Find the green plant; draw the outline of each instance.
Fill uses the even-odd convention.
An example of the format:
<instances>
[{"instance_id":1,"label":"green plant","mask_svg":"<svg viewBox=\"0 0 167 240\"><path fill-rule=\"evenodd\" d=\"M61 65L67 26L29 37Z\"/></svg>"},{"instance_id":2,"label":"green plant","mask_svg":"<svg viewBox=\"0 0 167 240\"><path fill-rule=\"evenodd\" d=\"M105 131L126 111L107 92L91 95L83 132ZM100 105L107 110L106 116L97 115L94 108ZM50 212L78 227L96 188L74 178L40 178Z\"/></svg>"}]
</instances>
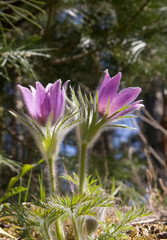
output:
<instances>
[{"instance_id":1,"label":"green plant","mask_svg":"<svg viewBox=\"0 0 167 240\"><path fill-rule=\"evenodd\" d=\"M7 167L11 169L12 171L17 172L18 172L21 167L21 165L17 162L13 160L12 160L9 158L3 155L5 154L1 153L0 154L0 173L1 171L3 168L3 167Z\"/></svg>"},{"instance_id":2,"label":"green plant","mask_svg":"<svg viewBox=\"0 0 167 240\"><path fill-rule=\"evenodd\" d=\"M15 237L5 231L0 227L0 234L1 234L13 239L17 239Z\"/></svg>"},{"instance_id":3,"label":"green plant","mask_svg":"<svg viewBox=\"0 0 167 240\"><path fill-rule=\"evenodd\" d=\"M26 173L30 171L35 167L40 164L45 160L41 159L37 164L31 164L33 165L27 164L23 165L21 172L18 176L14 177L11 178L8 185L5 193L3 197L0 198L0 204L2 203L11 197L17 195L15 194L20 194L22 192L27 190L28 189L22 186L13 187Z\"/></svg>"},{"instance_id":4,"label":"green plant","mask_svg":"<svg viewBox=\"0 0 167 240\"><path fill-rule=\"evenodd\" d=\"M88 236L94 235L98 226L98 220L104 219L105 212L105 208L113 207L113 197L105 193L101 186L97 184L97 180L93 180L91 176L87 178L87 191L82 194L78 193L77 189L79 186L79 180L78 176L74 174L74 176L67 175L62 177L71 182L71 183L75 185L76 193L70 194L66 194L66 196L62 196L54 195L51 197L44 200L46 201L37 201L29 207L25 207L24 212L21 213L22 217L24 216L25 223L24 228L27 228L30 235L34 230L38 232L42 237L42 238L47 240L51 239L55 239L56 233L55 229L55 225L58 220L65 226L66 222L67 224L72 227L74 236L79 240L83 239L87 239ZM63 232L61 236L65 236L65 230L63 226Z\"/></svg>"},{"instance_id":5,"label":"green plant","mask_svg":"<svg viewBox=\"0 0 167 240\"><path fill-rule=\"evenodd\" d=\"M144 217L150 215L150 213L147 208L146 210L145 208L135 209L134 207L130 207L132 208L128 211L124 213L124 210L116 210L116 214L117 220L114 222L105 222L99 221L99 222L103 229L103 233L96 239L101 240L112 240L123 239L127 239L127 234L125 233L129 230L133 229L132 222L134 220L138 218Z\"/></svg>"},{"instance_id":6,"label":"green plant","mask_svg":"<svg viewBox=\"0 0 167 240\"><path fill-rule=\"evenodd\" d=\"M105 129L111 127L121 127L128 128L128 126L113 123L114 120L118 120L130 116L124 116L128 113L143 106L140 101L134 101L142 89L129 87L117 93L120 84L121 72L111 78L106 69L102 83L95 95L94 100L90 92L89 99L86 95L83 95L80 89L77 96L71 87L72 99L68 99L68 104L66 104L66 90L67 82L62 86L61 80L57 80L54 84L50 83L44 88L40 82L36 82L36 88L32 87L28 88L18 85L22 93L29 115L24 114L20 115L12 111L9 112L21 121L30 131L34 137L37 145L48 165L51 191L49 199L41 203L43 208L35 206L35 212L32 210L27 212L28 220L31 226L35 226L37 231L41 234L44 239L52 239L52 235L56 236L58 240L66 239L63 228L64 220L70 220L75 236L78 240L86 239L94 235L98 225L97 220L103 216L104 208L108 207L112 205L112 195L108 195L91 177L86 178L86 159L88 150L101 132ZM79 157L79 178L74 173L74 177L70 176L65 177L68 181L72 181L75 185L77 191L71 195L60 196L57 189L55 165L60 148L60 145L64 138L65 134L69 132L77 123L79 148L80 152ZM56 229L54 233L51 224L55 224ZM20 176L14 180L21 179Z\"/></svg>"},{"instance_id":7,"label":"green plant","mask_svg":"<svg viewBox=\"0 0 167 240\"><path fill-rule=\"evenodd\" d=\"M23 20L41 29L41 27L36 20L36 15L34 14L34 10L38 12L45 13L42 7L45 3L44 1L39 1L29 0L31 1L23 0L19 1L20 0L7 1L1 1L0 6L1 4L0 19L0 33L2 38L2 42L0 42L0 75L7 80L10 81L10 77L8 73L9 69L15 69L20 76L24 72L28 73L31 77L37 80L37 75L33 69L32 65L29 59L36 56L45 57L49 57L49 54L44 54L49 49L31 49L29 48L21 42L21 44L16 43L16 39L14 40L9 37L13 30L14 31L19 34L17 35L23 36L23 32L20 27L17 26L17 22ZM5 27L7 26L9 25L9 28Z\"/></svg>"}]
</instances>

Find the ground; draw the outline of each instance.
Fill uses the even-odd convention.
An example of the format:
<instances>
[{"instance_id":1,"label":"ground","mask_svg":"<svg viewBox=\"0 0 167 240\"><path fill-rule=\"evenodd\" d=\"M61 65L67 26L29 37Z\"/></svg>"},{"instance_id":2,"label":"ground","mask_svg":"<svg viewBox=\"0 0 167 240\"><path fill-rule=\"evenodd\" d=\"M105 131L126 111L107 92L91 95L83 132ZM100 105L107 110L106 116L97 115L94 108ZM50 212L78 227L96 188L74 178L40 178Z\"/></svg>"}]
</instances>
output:
<instances>
[{"instance_id":1,"label":"ground","mask_svg":"<svg viewBox=\"0 0 167 240\"><path fill-rule=\"evenodd\" d=\"M132 222L132 226L135 228L126 232L127 236L127 240L156 240L167 239L167 220L163 219L162 220L158 219L157 218L156 220L154 216L152 217L146 218L143 220ZM12 217L4 217L0 218L0 227L4 230L18 239L18 232L19 228L17 224L16 219ZM74 240L75 238L70 234L71 230L67 223L66 228L68 233L69 232L68 236L68 240ZM7 237L4 235L0 235L0 240L11 240L11 238ZM97 232L98 236L102 230L99 228ZM39 239L35 233L34 234L34 239ZM112 218L108 218L108 222L112 220Z\"/></svg>"}]
</instances>

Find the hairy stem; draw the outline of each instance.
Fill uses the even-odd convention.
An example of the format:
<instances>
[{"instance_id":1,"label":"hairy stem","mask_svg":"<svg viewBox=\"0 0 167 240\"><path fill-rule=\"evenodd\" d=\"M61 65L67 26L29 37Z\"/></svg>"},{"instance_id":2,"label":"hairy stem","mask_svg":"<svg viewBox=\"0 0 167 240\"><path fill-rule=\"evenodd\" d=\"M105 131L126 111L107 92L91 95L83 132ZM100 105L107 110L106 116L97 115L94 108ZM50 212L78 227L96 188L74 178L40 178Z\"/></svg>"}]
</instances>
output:
<instances>
[{"instance_id":1,"label":"hairy stem","mask_svg":"<svg viewBox=\"0 0 167 240\"><path fill-rule=\"evenodd\" d=\"M77 240L80 240L79 236L76 225L74 217L72 215L72 221L75 233L76 237Z\"/></svg>"},{"instance_id":2,"label":"hairy stem","mask_svg":"<svg viewBox=\"0 0 167 240\"><path fill-rule=\"evenodd\" d=\"M64 235L61 223L60 218L58 218L56 222L56 230L57 240L64 240L64 238L65 240Z\"/></svg>"},{"instance_id":3,"label":"hairy stem","mask_svg":"<svg viewBox=\"0 0 167 240\"><path fill-rule=\"evenodd\" d=\"M50 158L49 160L48 158L49 168L50 180L51 186L52 194L55 193L56 193L56 183L55 178L56 180L56 175L54 167L54 159Z\"/></svg>"},{"instance_id":4,"label":"hairy stem","mask_svg":"<svg viewBox=\"0 0 167 240\"><path fill-rule=\"evenodd\" d=\"M50 179L52 194L55 193L56 193L57 188L56 187L56 175L54 167L54 160L55 159L51 158L48 160L49 166ZM64 235L60 219L59 217L56 221L56 230L57 240L64 240Z\"/></svg>"},{"instance_id":5,"label":"hairy stem","mask_svg":"<svg viewBox=\"0 0 167 240\"><path fill-rule=\"evenodd\" d=\"M80 156L80 162L79 177L79 193L82 194L84 190L85 179L86 165L86 160L87 144L85 143L81 143Z\"/></svg>"},{"instance_id":6,"label":"hairy stem","mask_svg":"<svg viewBox=\"0 0 167 240\"><path fill-rule=\"evenodd\" d=\"M47 240L51 240L51 238L49 234L48 227L47 229L46 224L44 224L45 233L46 234L42 236Z\"/></svg>"}]
</instances>

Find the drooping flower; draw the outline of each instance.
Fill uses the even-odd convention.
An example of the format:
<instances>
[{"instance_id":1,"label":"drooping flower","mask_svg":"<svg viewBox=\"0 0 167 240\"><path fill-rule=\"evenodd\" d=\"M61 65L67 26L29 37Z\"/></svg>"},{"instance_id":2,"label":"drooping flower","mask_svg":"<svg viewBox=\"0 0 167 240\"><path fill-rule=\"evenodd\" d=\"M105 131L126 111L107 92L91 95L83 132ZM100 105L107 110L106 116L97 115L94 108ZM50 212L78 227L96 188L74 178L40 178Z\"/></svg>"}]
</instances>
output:
<instances>
[{"instance_id":1,"label":"drooping flower","mask_svg":"<svg viewBox=\"0 0 167 240\"><path fill-rule=\"evenodd\" d=\"M98 91L98 110L100 114L105 115L107 110L108 100L109 102L108 117L112 116L114 113L114 116L110 119L114 119L122 116L130 112L143 106L143 105L139 103L143 100L135 101L134 101L137 97L141 91L141 88L137 87L129 87L118 92L119 87L121 78L121 74L120 72L112 78L111 79L107 69L106 69L104 78L102 83ZM127 108L123 110L121 110L125 105ZM118 112L120 110L122 111Z\"/></svg>"},{"instance_id":2,"label":"drooping flower","mask_svg":"<svg viewBox=\"0 0 167 240\"><path fill-rule=\"evenodd\" d=\"M65 105L65 92L66 86L68 81L67 80L61 88L62 83L60 79L53 84L49 83L45 89L40 82L36 82L36 89L30 85L30 89L27 88L20 85L18 85L21 91L28 111L32 118L33 118L42 125L46 124L51 113L52 113L52 124L54 124L63 116Z\"/></svg>"}]
</instances>

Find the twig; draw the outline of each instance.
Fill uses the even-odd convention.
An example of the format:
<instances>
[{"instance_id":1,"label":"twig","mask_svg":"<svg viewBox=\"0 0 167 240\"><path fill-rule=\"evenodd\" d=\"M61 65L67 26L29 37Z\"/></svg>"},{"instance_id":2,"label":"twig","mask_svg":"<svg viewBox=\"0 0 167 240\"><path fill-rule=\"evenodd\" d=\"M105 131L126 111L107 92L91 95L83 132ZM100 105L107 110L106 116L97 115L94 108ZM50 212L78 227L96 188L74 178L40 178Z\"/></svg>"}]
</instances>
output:
<instances>
[{"instance_id":1,"label":"twig","mask_svg":"<svg viewBox=\"0 0 167 240\"><path fill-rule=\"evenodd\" d=\"M166 221L158 219L152 218L154 219L147 219L145 220L132 222L132 225L145 224L155 223L160 222L166 222Z\"/></svg>"},{"instance_id":2,"label":"twig","mask_svg":"<svg viewBox=\"0 0 167 240\"><path fill-rule=\"evenodd\" d=\"M56 64L60 64L67 63L72 61L76 61L76 60L84 58L86 56L91 54L95 52L96 51L86 51L86 52L74 55L70 57L65 57L57 59L53 59L53 61L49 64L53 64L51 65Z\"/></svg>"},{"instance_id":3,"label":"twig","mask_svg":"<svg viewBox=\"0 0 167 240\"><path fill-rule=\"evenodd\" d=\"M159 156L155 150L150 146L147 140L144 135L139 128L135 119L132 119L133 122L135 126L138 130L138 133L141 139L145 145L148 152L150 152L162 165L163 166L166 168L165 160Z\"/></svg>"},{"instance_id":4,"label":"twig","mask_svg":"<svg viewBox=\"0 0 167 240\"><path fill-rule=\"evenodd\" d=\"M142 108L143 111L147 117L143 116L139 113L136 114L141 118L139 119L141 119L146 122L150 125L159 130L164 134L167 136L167 130L160 125L151 115L145 108Z\"/></svg>"},{"instance_id":5,"label":"twig","mask_svg":"<svg viewBox=\"0 0 167 240\"><path fill-rule=\"evenodd\" d=\"M159 178L159 182L163 191L166 193L167 193L167 188L164 184L161 178Z\"/></svg>"}]
</instances>

